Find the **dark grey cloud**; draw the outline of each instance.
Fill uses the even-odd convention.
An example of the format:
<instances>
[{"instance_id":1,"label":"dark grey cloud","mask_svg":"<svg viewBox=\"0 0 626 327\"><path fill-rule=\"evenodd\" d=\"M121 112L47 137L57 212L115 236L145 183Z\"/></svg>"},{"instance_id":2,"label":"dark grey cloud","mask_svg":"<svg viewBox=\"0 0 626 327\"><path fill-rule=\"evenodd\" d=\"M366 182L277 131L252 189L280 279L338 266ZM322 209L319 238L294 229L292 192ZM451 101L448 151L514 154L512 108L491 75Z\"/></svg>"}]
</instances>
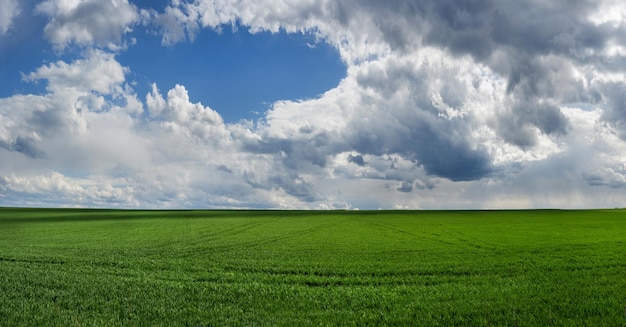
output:
<instances>
[{"instance_id":1,"label":"dark grey cloud","mask_svg":"<svg viewBox=\"0 0 626 327\"><path fill-rule=\"evenodd\" d=\"M605 26L597 26L588 20L587 15L596 8L597 3L593 1L565 1L555 2L478 0L466 1L443 0L441 1L424 1L419 11L420 18L429 22L429 28L424 39L428 43L446 47L455 54L462 55L468 54L482 62L486 61L495 50L510 49L511 53L521 53L527 56L553 54L572 56L586 49L601 49L613 35ZM407 22L414 15L407 14Z\"/></svg>"},{"instance_id":2,"label":"dark grey cloud","mask_svg":"<svg viewBox=\"0 0 626 327\"><path fill-rule=\"evenodd\" d=\"M225 165L219 165L217 168L218 171L224 172L230 174L234 173L233 172L232 169L231 169Z\"/></svg>"},{"instance_id":3,"label":"dark grey cloud","mask_svg":"<svg viewBox=\"0 0 626 327\"><path fill-rule=\"evenodd\" d=\"M45 159L47 156L45 152L38 147L35 140L29 137L17 137L15 141L12 145L12 149L17 152L21 153L35 159Z\"/></svg>"},{"instance_id":4,"label":"dark grey cloud","mask_svg":"<svg viewBox=\"0 0 626 327\"><path fill-rule=\"evenodd\" d=\"M523 148L531 147L536 144L537 138L536 131L531 127L536 127L541 133L549 135L562 136L567 134L570 128L570 123L557 106L552 104L538 103L534 100L525 102L520 101L509 111L505 114L498 117L498 123L497 130L500 136L510 143Z\"/></svg>"},{"instance_id":5,"label":"dark grey cloud","mask_svg":"<svg viewBox=\"0 0 626 327\"><path fill-rule=\"evenodd\" d=\"M353 163L359 166L365 166L366 164L366 163L362 155L354 155L350 154L348 157L348 162Z\"/></svg>"},{"instance_id":6,"label":"dark grey cloud","mask_svg":"<svg viewBox=\"0 0 626 327\"><path fill-rule=\"evenodd\" d=\"M413 184L409 182L403 181L400 186L397 190L404 193L409 193L413 191Z\"/></svg>"},{"instance_id":7,"label":"dark grey cloud","mask_svg":"<svg viewBox=\"0 0 626 327\"><path fill-rule=\"evenodd\" d=\"M269 185L277 187L283 190L288 194L293 196L305 202L313 202L320 199L319 195L311 184L305 180L296 173L292 172L291 174L285 175L278 175L274 176L269 179Z\"/></svg>"},{"instance_id":8,"label":"dark grey cloud","mask_svg":"<svg viewBox=\"0 0 626 327\"><path fill-rule=\"evenodd\" d=\"M243 173L243 178L250 187L255 190L264 190L268 191L277 190L281 190L290 195L306 203L313 202L320 199L319 195L311 183L307 181L301 176L301 172L293 170L285 170L279 165L275 165L275 170L268 173L263 172L252 169Z\"/></svg>"},{"instance_id":9,"label":"dark grey cloud","mask_svg":"<svg viewBox=\"0 0 626 327\"><path fill-rule=\"evenodd\" d=\"M352 135L348 135L348 140L355 150L360 153L380 156L386 154L398 154L424 167L426 173L456 181L463 181L480 179L490 174L492 170L491 158L484 150L474 149L461 137L462 133L451 132L463 128L454 125L443 119L436 120L423 117L415 117L411 120L403 120L403 124L394 129L380 129L380 125L368 126L356 126Z\"/></svg>"},{"instance_id":10,"label":"dark grey cloud","mask_svg":"<svg viewBox=\"0 0 626 327\"><path fill-rule=\"evenodd\" d=\"M253 188L270 190L274 188L282 190L288 194L308 203L319 200L319 196L312 185L303 178L302 174L319 174L327 164L328 156L337 153L335 140L325 133L312 133L308 131L304 134L308 138L298 139L288 139L269 137L259 140L244 142L241 149L247 152L257 154L269 154L273 156L275 161L274 165L275 169L266 177L260 177L248 172L246 180Z\"/></svg>"},{"instance_id":11,"label":"dark grey cloud","mask_svg":"<svg viewBox=\"0 0 626 327\"><path fill-rule=\"evenodd\" d=\"M624 172L619 173L608 169L604 171L599 171L591 173L583 173L582 177L589 185L594 186L608 186L615 189L620 188L626 187L626 177Z\"/></svg>"},{"instance_id":12,"label":"dark grey cloud","mask_svg":"<svg viewBox=\"0 0 626 327\"><path fill-rule=\"evenodd\" d=\"M45 136L50 136L57 135L62 132L67 128L69 123L67 117L67 113L61 110L55 108L51 108L46 110L39 110L33 111L31 116L29 120L28 119L29 126L40 133Z\"/></svg>"},{"instance_id":13,"label":"dark grey cloud","mask_svg":"<svg viewBox=\"0 0 626 327\"><path fill-rule=\"evenodd\" d=\"M602 93L605 109L603 112L603 118L618 131L619 136L622 140L626 140L626 83L622 82L611 82L600 85L599 88Z\"/></svg>"},{"instance_id":14,"label":"dark grey cloud","mask_svg":"<svg viewBox=\"0 0 626 327\"><path fill-rule=\"evenodd\" d=\"M265 154L272 154L276 156L277 160L281 162L282 166L289 170L304 172L314 172L327 166L329 156L337 154L341 152L350 150L349 145L343 142L342 135L338 132L332 132L320 130L315 130L310 127L299 128L299 133L295 136L290 138L271 136L262 133L260 139L242 140L242 150L252 153Z\"/></svg>"},{"instance_id":15,"label":"dark grey cloud","mask_svg":"<svg viewBox=\"0 0 626 327\"><path fill-rule=\"evenodd\" d=\"M469 55L481 62L487 61L495 50L510 49L511 53L522 53L529 55L554 53L574 57L585 49L602 49L608 40L622 37L617 28L604 25L596 25L588 20L589 13L597 9L597 1L582 0L540 2L527 0L517 1L471 0L467 1L441 0L414 1L410 0L372 1L345 2L336 8L336 18L340 23L347 25L363 11L371 13L377 26L382 33L385 41L394 49L415 46L416 39L407 34L407 30L416 35L422 35L425 43L444 47L458 55Z\"/></svg>"},{"instance_id":16,"label":"dark grey cloud","mask_svg":"<svg viewBox=\"0 0 626 327\"><path fill-rule=\"evenodd\" d=\"M34 159L46 159L47 157L46 153L37 146L37 142L31 137L24 137L18 136L12 143L0 142L0 147L10 151L14 151L22 154Z\"/></svg>"},{"instance_id":17,"label":"dark grey cloud","mask_svg":"<svg viewBox=\"0 0 626 327\"><path fill-rule=\"evenodd\" d=\"M487 153L478 149L472 149L468 143L461 139L457 139L450 135L429 125L423 125L414 127L411 131L409 143L411 146L406 149L408 157L412 157L418 162L423 165L427 173L449 179L453 181L464 181L480 179L490 174L492 170L491 163L491 159Z\"/></svg>"},{"instance_id":18,"label":"dark grey cloud","mask_svg":"<svg viewBox=\"0 0 626 327\"><path fill-rule=\"evenodd\" d=\"M425 41L430 44L435 44L449 48L453 53L460 54L469 54L476 58L485 58L489 56L493 50L494 46L492 38L485 37L491 30L490 24L493 18L495 10L492 1L466 1L462 2L445 0L429 2L429 4L421 13L421 19L427 19L430 23L430 28L425 37Z\"/></svg>"}]
</instances>

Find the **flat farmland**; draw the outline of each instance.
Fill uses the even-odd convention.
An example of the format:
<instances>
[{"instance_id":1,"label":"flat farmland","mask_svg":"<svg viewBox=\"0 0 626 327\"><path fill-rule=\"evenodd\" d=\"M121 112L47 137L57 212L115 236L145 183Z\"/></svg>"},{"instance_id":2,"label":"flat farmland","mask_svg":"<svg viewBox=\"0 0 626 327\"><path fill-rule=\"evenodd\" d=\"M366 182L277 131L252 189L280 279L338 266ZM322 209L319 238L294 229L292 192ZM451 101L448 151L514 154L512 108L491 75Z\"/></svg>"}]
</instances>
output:
<instances>
[{"instance_id":1,"label":"flat farmland","mask_svg":"<svg viewBox=\"0 0 626 327\"><path fill-rule=\"evenodd\" d=\"M0 208L0 326L98 326L123 325L172 326L276 325L293 326L325 325L530 326L626 326L626 210L446 211L150 211Z\"/></svg>"}]
</instances>

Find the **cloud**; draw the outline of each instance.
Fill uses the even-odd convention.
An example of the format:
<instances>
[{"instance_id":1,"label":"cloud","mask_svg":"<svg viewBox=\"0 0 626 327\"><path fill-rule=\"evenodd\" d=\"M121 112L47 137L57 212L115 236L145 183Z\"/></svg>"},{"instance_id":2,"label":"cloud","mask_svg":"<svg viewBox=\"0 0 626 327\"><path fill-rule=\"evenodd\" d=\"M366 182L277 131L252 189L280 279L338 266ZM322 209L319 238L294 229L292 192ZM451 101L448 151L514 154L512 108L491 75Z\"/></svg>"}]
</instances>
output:
<instances>
[{"instance_id":1,"label":"cloud","mask_svg":"<svg viewBox=\"0 0 626 327\"><path fill-rule=\"evenodd\" d=\"M12 175L0 176L0 189L4 194L5 200L13 201L10 203L26 206L65 206L86 205L94 207L110 207L119 204L127 205L136 201L133 197L133 189L129 187L117 187L102 181L97 183L93 180L70 178L59 173L54 172L45 174L23 177Z\"/></svg>"},{"instance_id":2,"label":"cloud","mask_svg":"<svg viewBox=\"0 0 626 327\"><path fill-rule=\"evenodd\" d=\"M47 80L48 84L48 89L52 91L59 90L66 88L71 88L81 91L95 91L101 94L109 94L113 92L114 87L124 82L126 73L129 68L122 67L120 63L114 59L113 54L97 50L92 50L87 53L84 59L80 59L69 64L63 61L59 61L46 65L40 67L35 71L23 77L28 81Z\"/></svg>"},{"instance_id":3,"label":"cloud","mask_svg":"<svg viewBox=\"0 0 626 327\"><path fill-rule=\"evenodd\" d=\"M602 169L591 173L587 173L583 174L583 177L588 184L594 186L609 186L613 188L621 188L626 186L626 170L616 171L614 169L606 167Z\"/></svg>"},{"instance_id":4,"label":"cloud","mask_svg":"<svg viewBox=\"0 0 626 327\"><path fill-rule=\"evenodd\" d=\"M365 161L362 155L354 155L350 154L348 157L348 162L353 163L359 166L365 166Z\"/></svg>"},{"instance_id":5,"label":"cloud","mask_svg":"<svg viewBox=\"0 0 626 327\"><path fill-rule=\"evenodd\" d=\"M167 100L160 94L156 84L152 84L152 90L146 97L146 101L148 109L152 118L159 121L161 127L169 132L176 134L181 134L186 137L205 142L211 143L217 146L230 141L230 132L227 130L222 118L219 114L210 108L204 106L200 103L191 103L187 91L183 85L177 85L167 93Z\"/></svg>"},{"instance_id":6,"label":"cloud","mask_svg":"<svg viewBox=\"0 0 626 327\"><path fill-rule=\"evenodd\" d=\"M603 117L606 121L617 129L621 138L626 141L626 84L622 81L609 81L611 82L602 83L598 86L603 97L603 103L605 107Z\"/></svg>"},{"instance_id":7,"label":"cloud","mask_svg":"<svg viewBox=\"0 0 626 327\"><path fill-rule=\"evenodd\" d=\"M21 11L18 2L15 0L5 0L0 3L0 36L7 33L11 28L13 23L13 19L19 15Z\"/></svg>"},{"instance_id":8,"label":"cloud","mask_svg":"<svg viewBox=\"0 0 626 327\"><path fill-rule=\"evenodd\" d=\"M35 12L47 16L49 20L44 31L47 38L59 49L63 49L70 45L76 45L83 46L96 45L103 48L116 49L122 45L122 36L130 31L132 25L138 22L139 16L136 6L125 0L47 0L36 6Z\"/></svg>"},{"instance_id":9,"label":"cloud","mask_svg":"<svg viewBox=\"0 0 626 327\"><path fill-rule=\"evenodd\" d=\"M539 133L561 135L568 132L568 122L558 108L561 102L572 102L574 98L593 101L599 97L597 91L585 85L585 81L572 74L572 66L610 69L604 62L617 62L623 57L624 40L622 26L618 23L622 16L610 17L598 8L598 4L581 1L565 4L540 4L532 1L508 2L475 1L461 4L451 1L423 1L419 3L399 0L382 4L374 1L331 3L320 1L297 3L286 1L196 1L192 3L176 2L169 8L179 23L175 25L193 35L201 26L220 30L222 24L239 24L253 31L265 30L276 31L281 28L287 31L313 33L337 47L346 62L353 63L379 56L407 54L425 45L443 49L457 57L470 56L474 62L483 64L507 81L508 98L500 112L497 133L508 142L524 148L535 145ZM618 12L621 7L611 2L602 2ZM614 49L612 55L606 55L607 49ZM170 34L165 28L164 38ZM174 42L183 38L170 38Z\"/></svg>"},{"instance_id":10,"label":"cloud","mask_svg":"<svg viewBox=\"0 0 626 327\"><path fill-rule=\"evenodd\" d=\"M124 75L125 69L109 54L93 51L85 58L70 63L58 62L38 68L35 72L26 75L28 80L45 80L47 84L47 93L40 95L15 95L8 98L0 99L0 140L5 150L39 159L45 158L46 163L40 166L55 170L70 171L80 174L84 171L100 171L108 167L129 165L134 166L141 162L131 163L142 153L142 149L131 150L136 143L132 137L124 138L131 135L135 122L133 116L142 111L143 107L132 90L125 83ZM19 171L21 166L30 167L10 153L4 153L4 165L8 171Z\"/></svg>"},{"instance_id":11,"label":"cloud","mask_svg":"<svg viewBox=\"0 0 626 327\"><path fill-rule=\"evenodd\" d=\"M626 38L622 37L626 7L617 1L552 3L532 1L361 1L219 0L173 1L161 12L137 9L126 1L47 1L37 6L37 11L49 18L45 36L60 50L77 46L83 54L79 59L51 61L24 75L24 81L47 83L44 94L17 94L0 100L0 204L8 203L135 207L390 208L615 207L625 194L626 113L624 109ZM137 94L127 79L133 69L121 64L112 52L123 51L124 36L140 21L149 20L162 35L162 43L175 48L177 42L191 41L203 27L219 31L224 28L310 34L336 48L347 67L345 78L335 87L309 100L277 100L259 120L225 124L217 108L194 101L186 86L179 83L163 92L154 83L147 94Z\"/></svg>"},{"instance_id":12,"label":"cloud","mask_svg":"<svg viewBox=\"0 0 626 327\"><path fill-rule=\"evenodd\" d=\"M412 184L405 181L402 181L400 185L397 190L401 192L408 193L412 192L413 188L413 186Z\"/></svg>"},{"instance_id":13,"label":"cloud","mask_svg":"<svg viewBox=\"0 0 626 327\"><path fill-rule=\"evenodd\" d=\"M573 104L587 108L605 104L606 113L600 116L619 130L621 113L619 92L611 89L603 80L623 75L623 65L615 65L623 59L622 16L603 15L596 5L585 1L561 4L477 1L461 4L451 1L395 1L382 3L374 1L332 3L317 1L298 3L287 1L216 1L174 2L161 16L178 23L163 27L164 42L169 44L190 38L202 27L218 30L227 25L246 28L253 32L263 30L311 33L336 47L348 66L348 74L338 87L311 101L276 103L245 144L246 151L274 155L281 166L300 174L325 174L330 169L341 169L342 174L365 174L364 157L379 158L393 154L414 164L425 176L402 179L400 190L408 191L410 183L431 178L444 178L451 182L467 182L496 179L523 171L532 162L550 160L564 151L575 151L582 143L570 143L580 131L574 127L568 106ZM356 164L355 170L335 165L335 158L342 156L350 164ZM387 175L371 171L367 176L385 179ZM432 181L421 186L427 191L434 187ZM608 77L611 68L617 68L621 72Z\"/></svg>"},{"instance_id":14,"label":"cloud","mask_svg":"<svg viewBox=\"0 0 626 327\"><path fill-rule=\"evenodd\" d=\"M33 158L38 159L46 158L46 154L42 150L38 149L35 141L33 138L25 137L20 137L18 136L15 140L11 147L11 150L22 153L28 156Z\"/></svg>"},{"instance_id":15,"label":"cloud","mask_svg":"<svg viewBox=\"0 0 626 327\"><path fill-rule=\"evenodd\" d=\"M286 102L274 107L267 117L267 131L280 130L281 149L290 154L291 148L285 144L295 143L299 137L306 141L293 147L304 154L298 155L299 161L309 161L323 167L327 156L349 151L378 156L386 154L397 154L425 168L428 174L456 180L468 180L479 179L489 174L492 169L490 156L463 131L468 131L478 122L470 111L461 113L463 94L471 85L470 81L459 82L455 77L459 72L470 67L468 62L454 68L452 62L441 62L445 55L433 49L430 53L420 55L389 58L372 61L354 68L338 88L326 94L320 99L303 103ZM448 88L447 80L458 87L453 91ZM314 117L332 122L331 127L323 121L317 123ZM433 58L441 63L433 63Z\"/></svg>"}]
</instances>

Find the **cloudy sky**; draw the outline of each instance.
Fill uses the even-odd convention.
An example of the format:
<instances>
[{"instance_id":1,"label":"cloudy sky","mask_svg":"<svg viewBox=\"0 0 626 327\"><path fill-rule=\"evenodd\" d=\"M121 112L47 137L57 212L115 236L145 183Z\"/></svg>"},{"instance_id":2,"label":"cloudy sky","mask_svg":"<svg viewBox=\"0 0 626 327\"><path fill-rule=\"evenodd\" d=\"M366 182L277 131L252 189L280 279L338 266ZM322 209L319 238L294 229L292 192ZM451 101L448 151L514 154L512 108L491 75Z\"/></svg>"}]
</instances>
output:
<instances>
[{"instance_id":1,"label":"cloudy sky","mask_svg":"<svg viewBox=\"0 0 626 327\"><path fill-rule=\"evenodd\" d=\"M444 0L159 0L0 0L0 206L69 206L143 208L350 208L354 209L401 208L567 208L626 207L626 6L622 0L472 0L466 1Z\"/></svg>"}]
</instances>

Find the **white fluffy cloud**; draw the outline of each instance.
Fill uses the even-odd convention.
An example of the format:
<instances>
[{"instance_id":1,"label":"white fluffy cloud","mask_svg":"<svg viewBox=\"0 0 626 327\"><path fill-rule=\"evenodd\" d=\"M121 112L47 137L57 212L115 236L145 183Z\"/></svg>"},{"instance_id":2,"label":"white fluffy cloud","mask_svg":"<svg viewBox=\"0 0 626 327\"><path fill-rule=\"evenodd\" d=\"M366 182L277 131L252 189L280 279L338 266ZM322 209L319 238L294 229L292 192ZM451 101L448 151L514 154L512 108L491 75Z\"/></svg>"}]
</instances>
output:
<instances>
[{"instance_id":1,"label":"white fluffy cloud","mask_svg":"<svg viewBox=\"0 0 626 327\"><path fill-rule=\"evenodd\" d=\"M8 32L12 25L14 19L20 12L20 8L18 4L17 0L3 0L0 4L0 36Z\"/></svg>"},{"instance_id":2,"label":"white fluffy cloud","mask_svg":"<svg viewBox=\"0 0 626 327\"><path fill-rule=\"evenodd\" d=\"M35 71L25 76L26 79L31 81L40 80L47 80L49 91L54 91L62 89L71 88L83 91L95 91L102 94L108 94L112 92L114 87L125 81L125 74L128 69L115 60L112 54L94 50L86 54L86 58L77 60L71 64L61 61L42 66Z\"/></svg>"},{"instance_id":3,"label":"white fluffy cloud","mask_svg":"<svg viewBox=\"0 0 626 327\"><path fill-rule=\"evenodd\" d=\"M139 20L136 7L125 1L44 1L36 10L50 17L45 34L59 49L75 43L107 50L85 50L81 59L48 63L24 75L27 81L45 81L47 92L41 95L16 95L0 100L0 203L166 207L403 208L606 207L619 206L626 192L626 112L624 105L626 62L623 6L614 1L543 4L535 1L474 1L466 4L453 1L279 1L219 0L172 1L163 12L150 14L165 43L174 47L178 41L192 42L199 29L246 28L253 31L310 33L337 48L348 69L338 86L311 100L277 100L259 121L225 124L217 109L192 101L184 84L162 92L155 83L147 95L137 95L126 79L133 67L123 67L109 50L118 48L125 33ZM596 8L613 8L610 14Z\"/></svg>"},{"instance_id":4,"label":"white fluffy cloud","mask_svg":"<svg viewBox=\"0 0 626 327\"><path fill-rule=\"evenodd\" d=\"M45 36L57 47L62 49L69 45L95 45L111 49L118 48L122 42L122 36L130 30L132 25L140 20L137 8L126 0L46 0L36 7L35 11L50 18L45 28Z\"/></svg>"},{"instance_id":5,"label":"white fluffy cloud","mask_svg":"<svg viewBox=\"0 0 626 327\"><path fill-rule=\"evenodd\" d=\"M192 40L200 28L211 28L219 31L225 26L242 26L253 32L264 31L276 32L283 30L292 33L312 33L337 47L344 59L351 62L388 52L389 47L384 41L386 32L401 34L406 29L408 33L412 27L403 21L393 21L398 18L382 10L376 13L377 18L373 19L373 10L384 9L384 5L378 6L376 2L360 4L349 1L338 2L334 1L308 1L280 0L276 1L228 0L216 0L206 1L199 0L190 2L180 1L172 1L165 11L157 16L156 22L163 29L163 43L168 44L179 42L187 38ZM395 26L390 28L377 26L382 22L390 23ZM411 31L408 36L415 35Z\"/></svg>"},{"instance_id":6,"label":"white fluffy cloud","mask_svg":"<svg viewBox=\"0 0 626 327\"><path fill-rule=\"evenodd\" d=\"M147 95L146 100L147 106L151 116L154 119L162 120L161 125L164 129L170 130L174 133L181 133L188 137L216 143L227 142L230 138L230 134L225 127L222 117L216 112L210 108L204 106L200 103L195 104L191 103L187 91L184 86L177 85L172 89L168 91L167 100L163 98L155 84L152 84L152 92Z\"/></svg>"},{"instance_id":7,"label":"white fluffy cloud","mask_svg":"<svg viewBox=\"0 0 626 327\"><path fill-rule=\"evenodd\" d=\"M86 206L107 207L118 204L124 206L137 205L137 201L133 196L134 190L129 186L120 187L109 184L112 180L98 180L93 178L85 179L70 178L57 172L23 177L12 175L0 176L0 189L3 195L0 199L11 201L14 205L29 206L41 206L42 204L50 206ZM74 199L69 202L67 198Z\"/></svg>"}]
</instances>

